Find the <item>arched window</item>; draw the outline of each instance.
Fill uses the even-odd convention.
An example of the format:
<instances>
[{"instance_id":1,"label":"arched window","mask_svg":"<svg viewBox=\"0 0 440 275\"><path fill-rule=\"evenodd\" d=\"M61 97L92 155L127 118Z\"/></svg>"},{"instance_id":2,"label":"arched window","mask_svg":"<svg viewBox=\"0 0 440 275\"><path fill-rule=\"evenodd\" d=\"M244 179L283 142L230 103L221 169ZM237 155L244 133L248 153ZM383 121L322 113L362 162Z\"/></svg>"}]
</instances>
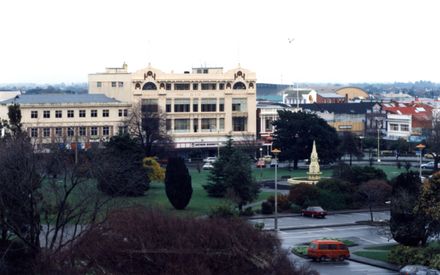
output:
<instances>
[{"instance_id":1,"label":"arched window","mask_svg":"<svg viewBox=\"0 0 440 275\"><path fill-rule=\"evenodd\" d=\"M148 82L144 84L142 88L142 90L157 90L157 86L153 83L152 82Z\"/></svg>"},{"instance_id":2,"label":"arched window","mask_svg":"<svg viewBox=\"0 0 440 275\"><path fill-rule=\"evenodd\" d=\"M242 82L238 82L233 85L233 90L242 90L246 89L246 87L244 83Z\"/></svg>"}]
</instances>

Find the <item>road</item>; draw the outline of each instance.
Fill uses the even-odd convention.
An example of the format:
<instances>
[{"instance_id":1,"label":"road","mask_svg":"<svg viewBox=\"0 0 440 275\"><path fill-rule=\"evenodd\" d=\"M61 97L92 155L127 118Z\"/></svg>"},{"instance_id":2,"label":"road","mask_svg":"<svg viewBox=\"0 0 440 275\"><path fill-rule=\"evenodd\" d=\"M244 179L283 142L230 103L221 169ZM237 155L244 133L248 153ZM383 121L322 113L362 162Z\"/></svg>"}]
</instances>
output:
<instances>
[{"instance_id":1,"label":"road","mask_svg":"<svg viewBox=\"0 0 440 275\"><path fill-rule=\"evenodd\" d=\"M316 219L308 217L303 217L299 216L278 218L278 222L280 230L277 234L282 241L282 247L290 251L293 247L315 239L326 238L348 239L362 246L367 245L376 245L389 243L388 236L384 235L380 228L364 225L358 225L354 224L356 221L365 220L370 220L370 212L359 213L337 214L327 216L325 219ZM398 274L395 272L352 261L319 263L304 259L293 254L290 254L291 259L302 264L310 265L314 269L324 275L338 275L353 274L357 275L366 274L372 274L376 275L383 274ZM273 218L258 219L251 220L252 223L261 222L265 223L265 229L273 229ZM374 219L377 220L389 219L389 211L383 211L381 212L374 212ZM342 224L353 224L348 226L335 226ZM351 248L352 252L356 248ZM286 229L291 227L291 230Z\"/></svg>"}]
</instances>

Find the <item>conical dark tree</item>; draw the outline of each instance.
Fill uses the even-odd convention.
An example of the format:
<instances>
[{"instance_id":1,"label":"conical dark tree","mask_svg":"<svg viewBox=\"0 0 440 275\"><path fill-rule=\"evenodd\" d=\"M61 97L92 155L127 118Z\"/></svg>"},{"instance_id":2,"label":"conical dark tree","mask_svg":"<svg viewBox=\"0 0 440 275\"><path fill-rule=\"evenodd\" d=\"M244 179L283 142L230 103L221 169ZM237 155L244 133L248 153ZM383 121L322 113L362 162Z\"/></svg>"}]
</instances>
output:
<instances>
[{"instance_id":1,"label":"conical dark tree","mask_svg":"<svg viewBox=\"0 0 440 275\"><path fill-rule=\"evenodd\" d=\"M168 199L175 209L182 210L187 206L190 201L193 191L191 183L191 177L185 164L183 158L169 158L165 176L165 188Z\"/></svg>"}]
</instances>

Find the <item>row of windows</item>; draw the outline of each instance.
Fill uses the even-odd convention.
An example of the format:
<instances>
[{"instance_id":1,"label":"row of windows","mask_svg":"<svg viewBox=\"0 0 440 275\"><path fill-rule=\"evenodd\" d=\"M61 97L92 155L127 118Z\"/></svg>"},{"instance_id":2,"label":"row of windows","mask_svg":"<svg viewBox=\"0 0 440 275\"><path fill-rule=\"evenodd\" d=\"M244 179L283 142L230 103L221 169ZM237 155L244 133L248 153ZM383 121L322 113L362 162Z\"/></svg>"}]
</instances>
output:
<instances>
[{"instance_id":1,"label":"row of windows","mask_svg":"<svg viewBox=\"0 0 440 275\"><path fill-rule=\"evenodd\" d=\"M166 107L165 111L169 113L172 112L199 112L199 99L192 99L192 104L190 98L184 99L175 99L173 105L171 99L167 99L166 103ZM222 98L218 99L214 98L202 98L200 101L200 112L217 112L217 106L219 112L224 112L224 99ZM247 98L237 98L232 100L232 112L247 112ZM143 103L143 106L147 106L148 103ZM158 103L156 102L151 102L151 105ZM193 107L191 111L191 106Z\"/></svg>"},{"instance_id":2,"label":"row of windows","mask_svg":"<svg viewBox=\"0 0 440 275\"><path fill-rule=\"evenodd\" d=\"M407 124L400 124L390 123L390 130L395 131L399 131L399 124L400 126L400 131L405 132L409 132L409 125Z\"/></svg>"},{"instance_id":3,"label":"row of windows","mask_svg":"<svg viewBox=\"0 0 440 275\"><path fill-rule=\"evenodd\" d=\"M179 90L177 91L186 90L223 90L232 88L234 90L246 90L246 84L242 82L237 82L232 85L231 83L204 82L202 83L160 83L159 86L160 89L171 90ZM152 82L148 82L142 85L142 90L159 90L156 84ZM138 83L135 85L135 89L141 89L141 85L142 84ZM254 88L254 82L249 83L249 88L252 89ZM96 82L99 83L101 82Z\"/></svg>"},{"instance_id":4,"label":"row of windows","mask_svg":"<svg viewBox=\"0 0 440 275\"><path fill-rule=\"evenodd\" d=\"M119 109L118 112L118 116L121 117L123 116L126 117L128 116L128 109ZM36 119L38 118L39 114L40 113L36 110L31 110L31 118ZM49 110L43 110L43 118L50 118L51 116L51 111ZM63 116L63 111L61 110L55 110L55 118L62 118ZM75 110L67 110L67 118L71 118L75 117ZM102 112L102 117L109 117L110 111L109 109L103 109ZM83 118L86 117L86 110L78 110L78 116ZM98 117L98 110L90 110L90 117Z\"/></svg>"},{"instance_id":5,"label":"row of windows","mask_svg":"<svg viewBox=\"0 0 440 275\"><path fill-rule=\"evenodd\" d=\"M217 118L201 118L199 126L199 119L196 118L192 120L192 132L213 132L220 131L224 130L225 125L224 124L224 118L220 118L217 125ZM191 119L181 118L183 119L166 119L166 128L168 132L172 130L177 133L187 132L191 132ZM233 131L247 131L247 117L232 117L232 127ZM174 128L172 124L172 123L174 123Z\"/></svg>"},{"instance_id":6,"label":"row of windows","mask_svg":"<svg viewBox=\"0 0 440 275\"><path fill-rule=\"evenodd\" d=\"M116 88L114 87L118 87L120 88L124 87L124 82L116 81L112 81L111 83L111 87ZM104 82L99 81L97 82L96 83L96 87L101 88L103 83Z\"/></svg>"},{"instance_id":7,"label":"row of windows","mask_svg":"<svg viewBox=\"0 0 440 275\"><path fill-rule=\"evenodd\" d=\"M108 126L99 127L95 126L89 127L84 127L64 127L48 128L50 127L42 128L30 128L29 131L30 136L34 138L41 137L62 137L66 136L68 137L72 137L76 135L83 137L84 136L97 136L100 134L104 136L110 136L110 127ZM126 132L126 129L118 129L121 131Z\"/></svg>"}]
</instances>

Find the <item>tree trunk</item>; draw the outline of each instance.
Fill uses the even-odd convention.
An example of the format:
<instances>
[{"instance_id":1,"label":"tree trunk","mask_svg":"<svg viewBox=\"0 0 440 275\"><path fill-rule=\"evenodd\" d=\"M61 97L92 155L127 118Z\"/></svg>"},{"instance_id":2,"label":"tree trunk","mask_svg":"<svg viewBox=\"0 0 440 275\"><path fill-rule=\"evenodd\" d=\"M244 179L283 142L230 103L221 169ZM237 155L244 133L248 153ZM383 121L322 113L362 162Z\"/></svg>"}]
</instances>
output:
<instances>
[{"instance_id":1,"label":"tree trunk","mask_svg":"<svg viewBox=\"0 0 440 275\"><path fill-rule=\"evenodd\" d=\"M352 155L350 152L349 157L349 163L351 167L352 165Z\"/></svg>"},{"instance_id":2,"label":"tree trunk","mask_svg":"<svg viewBox=\"0 0 440 275\"><path fill-rule=\"evenodd\" d=\"M298 159L294 159L294 163L293 161L294 166L293 169L296 170L298 169Z\"/></svg>"},{"instance_id":3,"label":"tree trunk","mask_svg":"<svg viewBox=\"0 0 440 275\"><path fill-rule=\"evenodd\" d=\"M369 204L370 215L371 221L372 223L374 221L373 216L372 206L373 205Z\"/></svg>"}]
</instances>

